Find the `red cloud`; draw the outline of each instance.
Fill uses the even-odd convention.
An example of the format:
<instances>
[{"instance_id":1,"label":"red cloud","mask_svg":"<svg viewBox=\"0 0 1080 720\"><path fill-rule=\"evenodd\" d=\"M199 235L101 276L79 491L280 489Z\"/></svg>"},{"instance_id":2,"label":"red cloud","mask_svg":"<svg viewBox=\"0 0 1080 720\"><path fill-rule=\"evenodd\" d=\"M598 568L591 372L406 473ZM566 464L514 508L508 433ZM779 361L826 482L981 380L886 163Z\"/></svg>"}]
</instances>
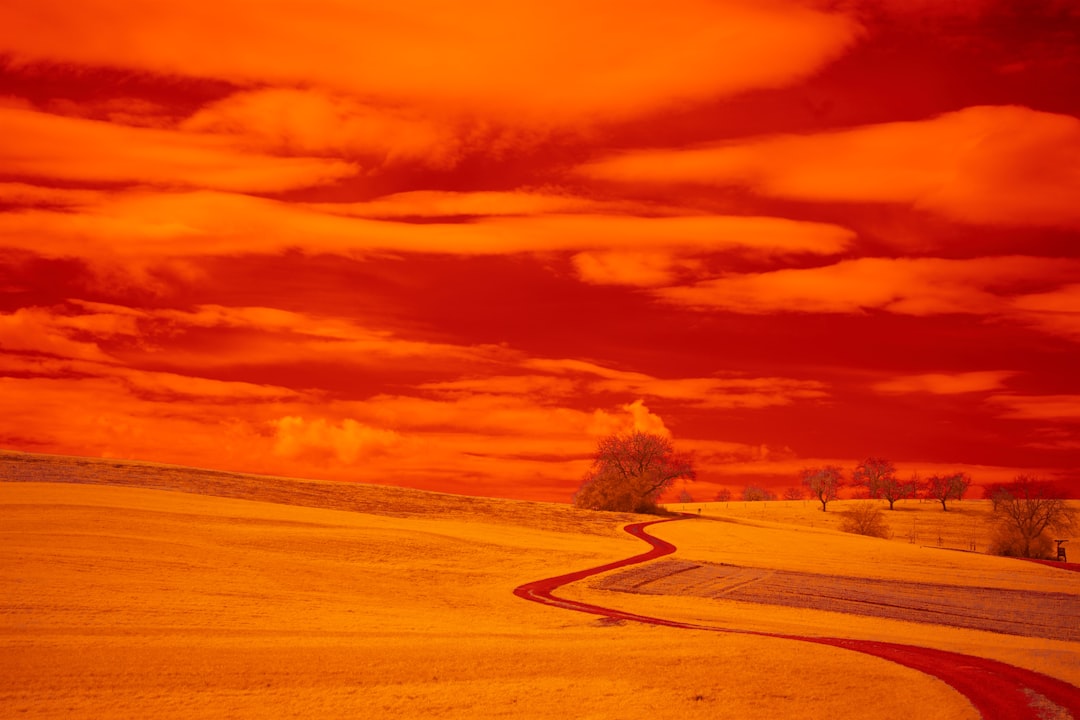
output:
<instances>
[{"instance_id":1,"label":"red cloud","mask_svg":"<svg viewBox=\"0 0 1080 720\"><path fill-rule=\"evenodd\" d=\"M1005 381L1017 373L1009 371L974 371L959 373L934 373L896 377L875 383L873 388L880 393L891 394L925 393L943 395L960 394L998 390L1002 388Z\"/></svg>"},{"instance_id":2,"label":"red cloud","mask_svg":"<svg viewBox=\"0 0 1080 720\"><path fill-rule=\"evenodd\" d=\"M225 80L239 85L322 86L396 107L424 107L437 114L503 117L516 123L545 126L645 113L678 102L709 98L753 88L779 86L807 76L848 48L862 31L847 15L817 11L800 2L759 4L734 1L674 0L664 3L607 0L585 4L563 0L524 0L512 3L471 0L449 4L436 0L395 5L377 1L285 0L257 9L242 0L157 5L150 11L120 5L114 0L82 0L76 13L65 0L38 0L0 4L0 52L19 62L68 63Z\"/></svg>"},{"instance_id":3,"label":"red cloud","mask_svg":"<svg viewBox=\"0 0 1080 720\"><path fill-rule=\"evenodd\" d=\"M811 201L874 202L904 203L970 223L1080 227L1080 120L1071 116L1041 112L1018 106L983 106L969 108L922 121L890 122L816 134L772 136L739 140L699 148L629 152L583 166L579 172L593 178L633 182L673 183L680 182L746 186L763 195Z\"/></svg>"},{"instance_id":4,"label":"red cloud","mask_svg":"<svg viewBox=\"0 0 1080 720\"><path fill-rule=\"evenodd\" d=\"M646 217L618 214L561 214L530 216L492 216L469 222L412 223L358 218L324 212L321 205L301 205L244 195L205 191L184 193L131 192L94 195L92 204L66 211L38 208L0 214L0 230L8 245L50 255L146 261L244 253L275 253L297 247L309 252L352 255L367 252L419 252L466 255L606 249L722 251L735 250L768 255L779 253L832 254L848 246L855 235L848 229L832 224L767 217L699 215L675 217Z\"/></svg>"},{"instance_id":5,"label":"red cloud","mask_svg":"<svg viewBox=\"0 0 1080 720\"><path fill-rule=\"evenodd\" d=\"M1077 262L1052 258L1010 257L1003 256L962 260L931 258L890 259L886 258L865 258L842 261L830 266L801 269L784 269L759 273L724 276L685 287L668 288L655 291L662 298L676 304L751 314L783 312L856 313L871 309L881 309L900 314L917 315L956 313L983 315L1012 314L1010 294L1031 281L1049 283L1071 277L1078 271Z\"/></svg>"},{"instance_id":6,"label":"red cloud","mask_svg":"<svg viewBox=\"0 0 1080 720\"><path fill-rule=\"evenodd\" d=\"M68 181L117 183L264 192L273 192L333 182L355 174L356 167L345 161L328 158L278 157L241 148L229 137L150 128L134 127L78 118L65 117L22 109L0 107L0 163L7 175Z\"/></svg>"}]
</instances>

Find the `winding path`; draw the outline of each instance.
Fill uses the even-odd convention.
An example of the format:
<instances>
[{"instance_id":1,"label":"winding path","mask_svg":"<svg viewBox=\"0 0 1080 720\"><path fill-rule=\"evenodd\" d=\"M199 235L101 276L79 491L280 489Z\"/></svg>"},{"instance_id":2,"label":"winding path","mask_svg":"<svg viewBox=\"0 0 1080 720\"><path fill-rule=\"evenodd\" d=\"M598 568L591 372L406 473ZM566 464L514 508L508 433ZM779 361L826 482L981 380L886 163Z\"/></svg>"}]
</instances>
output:
<instances>
[{"instance_id":1,"label":"winding path","mask_svg":"<svg viewBox=\"0 0 1080 720\"><path fill-rule=\"evenodd\" d=\"M683 622L647 616L556 597L553 592L562 586L597 574L662 557L676 551L675 545L646 533L647 526L684 519L688 516L631 524L624 531L650 544L651 548L648 552L600 566L527 583L514 589L515 596L546 605L617 619L670 627L717 632L730 632L817 643L856 651L889 660L939 678L967 697L985 719L1039 720L1045 716L1047 701L1070 713L1073 718L1080 720L1080 689L1061 680L994 660L936 649L865 640L802 636L731 629ZM1032 703L1045 705L1041 711Z\"/></svg>"}]
</instances>

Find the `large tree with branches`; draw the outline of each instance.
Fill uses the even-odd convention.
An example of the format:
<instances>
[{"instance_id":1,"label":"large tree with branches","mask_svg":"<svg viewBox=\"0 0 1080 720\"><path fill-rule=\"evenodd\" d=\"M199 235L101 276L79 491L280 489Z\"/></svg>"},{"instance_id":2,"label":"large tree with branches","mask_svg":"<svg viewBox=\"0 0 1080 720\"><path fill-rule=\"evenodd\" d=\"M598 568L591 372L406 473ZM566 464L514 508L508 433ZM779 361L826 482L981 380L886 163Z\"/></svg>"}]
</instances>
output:
<instances>
[{"instance_id":1,"label":"large tree with branches","mask_svg":"<svg viewBox=\"0 0 1080 720\"><path fill-rule=\"evenodd\" d=\"M821 502L823 512L827 510L827 503L838 498L840 489L843 483L841 467L831 466L807 468L801 472L802 484L806 486L812 495L816 497Z\"/></svg>"},{"instance_id":2,"label":"large tree with branches","mask_svg":"<svg viewBox=\"0 0 1080 720\"><path fill-rule=\"evenodd\" d=\"M890 510L894 510L894 504L897 500L915 496L916 488L913 483L901 480L897 476L895 467L891 461L883 458L869 457L858 464L852 473L852 485L866 487L867 497L875 499L884 499L888 501Z\"/></svg>"},{"instance_id":3,"label":"large tree with branches","mask_svg":"<svg viewBox=\"0 0 1080 720\"><path fill-rule=\"evenodd\" d=\"M934 475L928 478L925 485L925 498L940 501L944 512L948 510L946 502L951 499L961 500L971 484L971 478L961 471L950 475Z\"/></svg>"},{"instance_id":4,"label":"large tree with branches","mask_svg":"<svg viewBox=\"0 0 1080 720\"><path fill-rule=\"evenodd\" d=\"M1051 547L1051 532L1065 533L1076 528L1077 514L1051 484L1020 474L1011 483L997 486L994 512L999 524L993 548L996 553L1024 557L1040 557L1049 555Z\"/></svg>"},{"instance_id":5,"label":"large tree with branches","mask_svg":"<svg viewBox=\"0 0 1080 720\"><path fill-rule=\"evenodd\" d=\"M678 479L693 479L696 475L690 455L675 452L672 441L664 436L635 430L629 433L609 435L599 441L591 469L573 498L574 505L583 508L629 512L650 512L655 510L658 498Z\"/></svg>"}]
</instances>

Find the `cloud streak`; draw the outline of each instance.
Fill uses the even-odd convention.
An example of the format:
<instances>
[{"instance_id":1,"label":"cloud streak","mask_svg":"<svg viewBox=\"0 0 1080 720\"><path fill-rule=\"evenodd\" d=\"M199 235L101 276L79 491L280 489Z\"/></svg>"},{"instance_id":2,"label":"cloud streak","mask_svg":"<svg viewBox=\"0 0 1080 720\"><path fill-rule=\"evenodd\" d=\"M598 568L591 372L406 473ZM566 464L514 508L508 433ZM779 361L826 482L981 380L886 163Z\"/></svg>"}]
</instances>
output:
<instances>
[{"instance_id":1,"label":"cloud streak","mask_svg":"<svg viewBox=\"0 0 1080 720\"><path fill-rule=\"evenodd\" d=\"M862 313L876 309L898 314L921 316L940 314L1009 315L1016 297L1023 297L1022 289L1034 281L1043 283L1064 282L1080 269L1075 260L1016 256L1001 256L958 260L938 258L858 258L823 267L786 269L726 276L699 282L689 286L666 288L655 291L658 296L669 302L694 308L753 314L784 312L807 313ZM1028 309L1035 311L1037 304L1028 300Z\"/></svg>"},{"instance_id":2,"label":"cloud streak","mask_svg":"<svg viewBox=\"0 0 1080 720\"><path fill-rule=\"evenodd\" d=\"M913 394L952 395L1002 390L1006 381L1016 373L1009 371L975 371L960 373L933 373L896 377L875 383L872 387L879 393L900 395Z\"/></svg>"},{"instance_id":3,"label":"cloud streak","mask_svg":"<svg viewBox=\"0 0 1080 720\"><path fill-rule=\"evenodd\" d=\"M1074 200L1080 193L1080 119L1013 106L978 106L944 114L926 120L883 123L821 133L748 138L699 148L632 151L586 164L578 172L587 177L625 182L684 183L744 186L766 196L820 202L902 203L968 223L1040 226L1080 227L1080 209Z\"/></svg>"},{"instance_id":4,"label":"cloud streak","mask_svg":"<svg viewBox=\"0 0 1080 720\"><path fill-rule=\"evenodd\" d=\"M228 137L122 125L14 108L0 107L0 161L6 175L53 180L178 188L202 188L229 191L275 192L331 183L356 174L358 168L349 162L333 158L303 157L283 157L241 149Z\"/></svg>"},{"instance_id":5,"label":"cloud streak","mask_svg":"<svg viewBox=\"0 0 1080 720\"><path fill-rule=\"evenodd\" d=\"M7 3L0 12L0 49L17 63L49 62L132 69L152 73L224 80L238 85L321 86L390 105L420 107L446 115L488 116L530 125L562 124L645 113L676 103L735 93L750 88L780 86L802 78L836 57L859 37L860 27L846 15L816 11L801 3L708 2L679 0L660 6L646 2L581 4L530 0L510 5L482 0L459 3L417 2L389 7L383 3L321 0L314 2L278 1L256 14L241 0L193 3L146 12L126 12L116 0L88 0L76 15L60 0Z\"/></svg>"},{"instance_id":6,"label":"cloud streak","mask_svg":"<svg viewBox=\"0 0 1080 720\"><path fill-rule=\"evenodd\" d=\"M280 201L222 192L153 193L133 192L98 195L95 204L75 212L35 208L0 215L0 226L9 246L42 251L54 256L93 257L97 254L143 260L241 253L274 254L296 247L307 252L350 255L393 252L471 256L616 248L694 250L700 252L738 251L769 254L784 253L832 254L846 247L854 235L850 230L832 224L767 217L718 216L644 217L631 215L555 214L532 216L491 216L467 222L414 223L346 217Z\"/></svg>"}]
</instances>

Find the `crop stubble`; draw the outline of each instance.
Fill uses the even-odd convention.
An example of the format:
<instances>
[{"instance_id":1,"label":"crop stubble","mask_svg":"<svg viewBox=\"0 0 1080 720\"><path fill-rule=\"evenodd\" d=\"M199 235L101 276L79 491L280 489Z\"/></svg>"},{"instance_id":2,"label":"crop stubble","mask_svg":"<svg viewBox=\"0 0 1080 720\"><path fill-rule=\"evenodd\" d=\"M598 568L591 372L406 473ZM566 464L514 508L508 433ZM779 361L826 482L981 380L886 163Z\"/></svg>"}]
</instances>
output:
<instances>
[{"instance_id":1,"label":"crop stubble","mask_svg":"<svg viewBox=\"0 0 1080 720\"><path fill-rule=\"evenodd\" d=\"M681 595L845 613L1068 641L1080 641L1080 608L1074 596L1065 593L1039 592L861 578L743 567L725 564L668 559L607 575L593 584L597 589L651 595Z\"/></svg>"}]
</instances>

